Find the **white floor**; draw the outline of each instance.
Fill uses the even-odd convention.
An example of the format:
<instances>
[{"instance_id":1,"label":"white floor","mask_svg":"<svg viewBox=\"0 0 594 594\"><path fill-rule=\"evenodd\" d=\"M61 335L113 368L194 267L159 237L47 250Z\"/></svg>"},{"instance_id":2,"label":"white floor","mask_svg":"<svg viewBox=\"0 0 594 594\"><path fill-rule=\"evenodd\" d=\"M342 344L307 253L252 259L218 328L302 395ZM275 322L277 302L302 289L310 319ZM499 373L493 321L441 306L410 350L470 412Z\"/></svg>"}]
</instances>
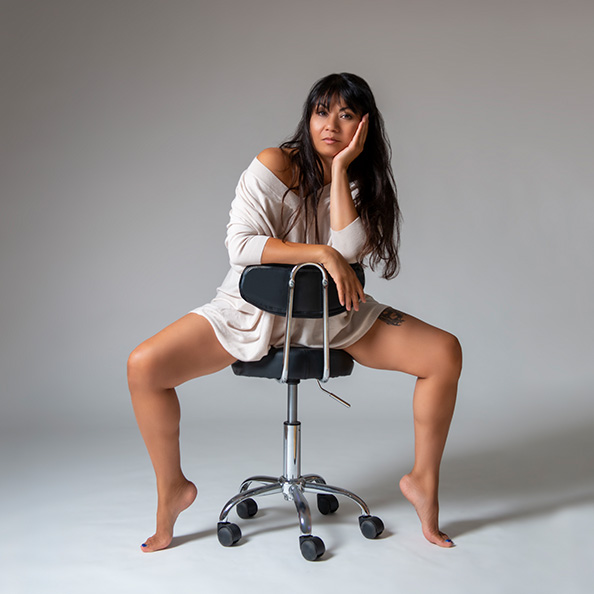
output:
<instances>
[{"instance_id":1,"label":"white floor","mask_svg":"<svg viewBox=\"0 0 594 594\"><path fill-rule=\"evenodd\" d=\"M324 539L328 551L321 562L305 562L298 549L298 530L293 506L276 496L260 500L261 512L252 520L239 520L244 536L238 547L224 548L218 543L215 529L220 508L246 476L257 473L280 474L281 418L275 425L266 419L251 427L231 426L223 418L194 419L192 411L183 426L184 465L187 475L197 481L200 491L196 504L181 516L172 548L155 554L141 554L139 544L152 533L155 498L152 472L138 434L134 430L54 431L49 435L25 433L2 437L0 590L3 594L56 593L166 592L247 593L278 590L355 593L360 591L467 593L591 593L594 580L592 535L594 531L594 437L588 425L494 446L470 447L461 439L452 439L442 468L442 527L456 540L456 549L442 550L424 541L414 511L397 491L396 482L411 461L411 430L404 421L390 433L380 419L381 433L376 433L372 418L360 412L331 428L304 419L304 472L319 472L331 483L355 490L386 523L386 535L374 542L362 537L357 524L358 507L347 500L333 517L314 515L314 533ZM195 422L201 431L189 430Z\"/></svg>"}]
</instances>

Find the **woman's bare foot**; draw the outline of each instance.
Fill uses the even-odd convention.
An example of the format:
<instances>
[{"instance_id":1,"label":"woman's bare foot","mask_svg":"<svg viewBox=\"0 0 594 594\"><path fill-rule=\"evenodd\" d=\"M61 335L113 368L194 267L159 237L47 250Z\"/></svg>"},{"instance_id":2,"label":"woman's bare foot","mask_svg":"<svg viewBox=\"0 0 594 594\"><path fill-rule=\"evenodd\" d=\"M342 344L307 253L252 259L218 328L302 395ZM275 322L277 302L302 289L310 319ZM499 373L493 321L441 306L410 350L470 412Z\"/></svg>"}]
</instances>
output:
<instances>
[{"instance_id":1,"label":"woman's bare foot","mask_svg":"<svg viewBox=\"0 0 594 594\"><path fill-rule=\"evenodd\" d=\"M155 534L146 540L142 547L142 552L151 552L163 549L169 546L173 537L173 530L175 522L180 513L189 507L194 501L197 495L197 488L192 482L185 480L182 484L172 491L172 493L164 496L159 495L157 514L157 529Z\"/></svg>"},{"instance_id":2,"label":"woman's bare foot","mask_svg":"<svg viewBox=\"0 0 594 594\"><path fill-rule=\"evenodd\" d=\"M403 494L414 507L421 521L424 536L432 543L445 548L449 548L455 545L448 536L439 530L438 519L439 506L438 505L437 493L431 493L432 489L428 489L418 480L413 477L412 473L403 476L400 482L400 488Z\"/></svg>"}]
</instances>

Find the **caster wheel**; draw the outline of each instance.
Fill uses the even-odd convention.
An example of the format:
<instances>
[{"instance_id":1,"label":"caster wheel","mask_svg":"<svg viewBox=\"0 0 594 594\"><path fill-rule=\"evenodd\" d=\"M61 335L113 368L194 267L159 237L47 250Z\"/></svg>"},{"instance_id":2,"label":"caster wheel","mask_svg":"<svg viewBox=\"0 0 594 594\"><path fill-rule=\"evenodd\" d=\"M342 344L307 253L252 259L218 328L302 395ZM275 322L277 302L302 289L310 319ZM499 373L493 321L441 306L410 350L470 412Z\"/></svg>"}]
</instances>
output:
<instances>
[{"instance_id":1,"label":"caster wheel","mask_svg":"<svg viewBox=\"0 0 594 594\"><path fill-rule=\"evenodd\" d=\"M325 546L322 540L318 537L308 535L300 537L300 549L304 558L309 561L314 561L320 558L325 553Z\"/></svg>"},{"instance_id":2,"label":"caster wheel","mask_svg":"<svg viewBox=\"0 0 594 594\"><path fill-rule=\"evenodd\" d=\"M219 522L217 526L217 534L219 542L225 547L229 547L235 544L240 540L242 535L239 527L235 524L227 522Z\"/></svg>"},{"instance_id":3,"label":"caster wheel","mask_svg":"<svg viewBox=\"0 0 594 594\"><path fill-rule=\"evenodd\" d=\"M339 502L337 498L333 495L329 494L317 494L317 503L318 509L322 515L327 515L336 512L339 507Z\"/></svg>"},{"instance_id":4,"label":"caster wheel","mask_svg":"<svg viewBox=\"0 0 594 594\"><path fill-rule=\"evenodd\" d=\"M237 504L236 509L238 516L243 519L248 519L256 515L258 511L258 506L255 500L249 498Z\"/></svg>"},{"instance_id":5,"label":"caster wheel","mask_svg":"<svg viewBox=\"0 0 594 594\"><path fill-rule=\"evenodd\" d=\"M359 516L359 523L361 531L364 536L369 539L375 539L382 533L384 529L384 525L381 519L377 517L373 516Z\"/></svg>"}]
</instances>

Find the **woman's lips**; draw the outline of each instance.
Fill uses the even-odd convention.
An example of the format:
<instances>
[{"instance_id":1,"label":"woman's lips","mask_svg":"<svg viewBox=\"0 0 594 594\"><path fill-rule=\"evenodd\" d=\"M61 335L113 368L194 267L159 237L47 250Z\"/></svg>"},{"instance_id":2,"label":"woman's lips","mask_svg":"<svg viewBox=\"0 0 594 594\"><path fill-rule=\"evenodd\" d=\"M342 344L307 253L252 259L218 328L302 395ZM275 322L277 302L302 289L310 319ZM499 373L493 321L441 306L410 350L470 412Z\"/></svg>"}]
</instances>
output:
<instances>
[{"instance_id":1,"label":"woman's lips","mask_svg":"<svg viewBox=\"0 0 594 594\"><path fill-rule=\"evenodd\" d=\"M334 144L340 141L336 140L338 139L332 138L325 138L321 140L327 144Z\"/></svg>"}]
</instances>

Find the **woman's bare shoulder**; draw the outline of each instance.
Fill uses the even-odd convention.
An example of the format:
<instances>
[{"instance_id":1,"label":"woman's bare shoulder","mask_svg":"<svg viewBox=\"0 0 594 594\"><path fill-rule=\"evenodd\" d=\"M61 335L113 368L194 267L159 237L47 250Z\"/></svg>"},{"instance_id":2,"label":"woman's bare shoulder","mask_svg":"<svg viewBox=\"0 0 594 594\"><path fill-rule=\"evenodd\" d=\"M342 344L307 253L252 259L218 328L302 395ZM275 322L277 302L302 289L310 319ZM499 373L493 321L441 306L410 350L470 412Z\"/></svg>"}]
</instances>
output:
<instances>
[{"instance_id":1,"label":"woman's bare shoulder","mask_svg":"<svg viewBox=\"0 0 594 594\"><path fill-rule=\"evenodd\" d=\"M292 166L288 150L277 147L272 147L270 148L266 148L257 155L257 159L277 177L282 182L288 187L291 183L293 179L292 170Z\"/></svg>"}]
</instances>

